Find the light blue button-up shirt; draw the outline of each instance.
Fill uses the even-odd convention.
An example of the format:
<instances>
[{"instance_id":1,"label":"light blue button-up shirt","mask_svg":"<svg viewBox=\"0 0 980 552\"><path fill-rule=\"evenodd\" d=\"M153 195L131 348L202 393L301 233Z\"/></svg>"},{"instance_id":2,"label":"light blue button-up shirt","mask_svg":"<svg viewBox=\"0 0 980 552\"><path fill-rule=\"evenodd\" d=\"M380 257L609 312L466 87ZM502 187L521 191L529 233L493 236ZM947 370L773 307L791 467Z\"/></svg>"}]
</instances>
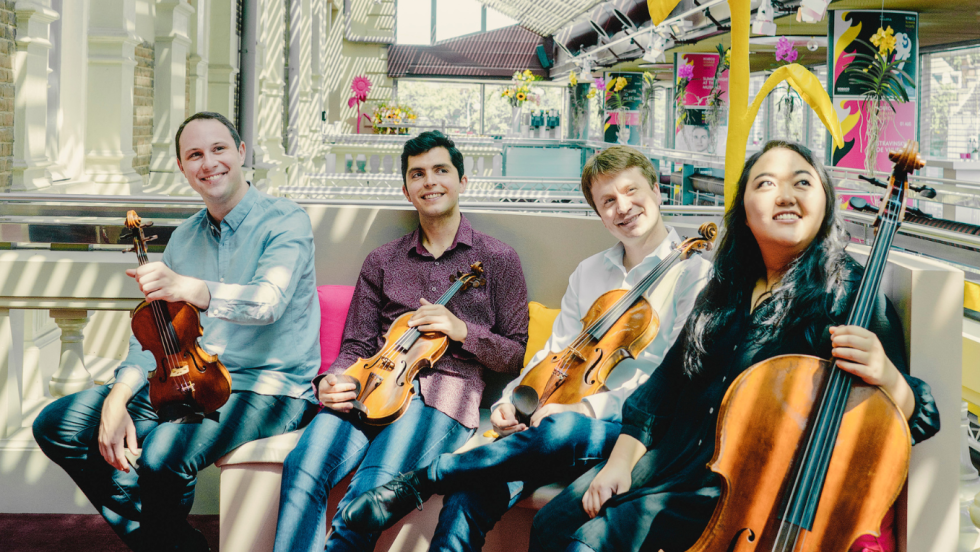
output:
<instances>
[{"instance_id":1,"label":"light blue button-up shirt","mask_svg":"<svg viewBox=\"0 0 980 552\"><path fill-rule=\"evenodd\" d=\"M205 281L211 295L210 303L201 320L204 331L201 344L206 351L216 354L232 375L232 391L247 391L268 395L282 395L316 401L310 382L320 367L319 327L320 315L315 278L312 228L308 215L291 200L269 197L251 186L245 195L216 228L203 209L175 229L163 255L163 262L177 273ZM116 371L116 380L131 386L135 394L147 383L147 373L156 369L155 358L132 336L128 355Z\"/></svg>"}]
</instances>

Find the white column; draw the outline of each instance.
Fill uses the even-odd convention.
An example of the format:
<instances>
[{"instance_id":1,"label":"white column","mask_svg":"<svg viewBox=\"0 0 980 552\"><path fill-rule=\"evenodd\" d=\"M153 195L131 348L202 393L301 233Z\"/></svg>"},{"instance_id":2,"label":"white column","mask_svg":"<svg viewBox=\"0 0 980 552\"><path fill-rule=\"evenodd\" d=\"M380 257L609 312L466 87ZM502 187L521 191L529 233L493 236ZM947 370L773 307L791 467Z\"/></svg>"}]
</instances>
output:
<instances>
[{"instance_id":1,"label":"white column","mask_svg":"<svg viewBox=\"0 0 980 552\"><path fill-rule=\"evenodd\" d=\"M255 72L259 75L256 89L257 99L254 112L243 116L252 116L256 121L253 165L256 184L261 189L277 188L286 184L285 169L294 162L286 155L282 145L282 110L284 77L284 3L280 0L259 0L260 11Z\"/></svg>"},{"instance_id":2,"label":"white column","mask_svg":"<svg viewBox=\"0 0 980 552\"><path fill-rule=\"evenodd\" d=\"M207 99L208 110L220 113L233 120L235 109L235 91L236 81L239 71L239 38L236 31L237 19L234 2L215 2L210 5L208 56L208 88Z\"/></svg>"},{"instance_id":3,"label":"white column","mask_svg":"<svg viewBox=\"0 0 980 552\"><path fill-rule=\"evenodd\" d=\"M196 13L190 20L190 30L189 35L191 39L189 72L187 76L189 81L190 99L190 115L207 109L210 36L209 30L210 24L211 0L198 0L195 7Z\"/></svg>"},{"instance_id":4,"label":"white column","mask_svg":"<svg viewBox=\"0 0 980 552\"><path fill-rule=\"evenodd\" d=\"M19 372L16 368L19 363L17 358L12 358L15 354L13 329L10 318L10 309L0 308L0 438L5 438L22 425L22 408L21 401L22 385L19 377Z\"/></svg>"},{"instance_id":5,"label":"white column","mask_svg":"<svg viewBox=\"0 0 980 552\"><path fill-rule=\"evenodd\" d=\"M61 354L59 366L48 385L52 397L62 397L88 388L94 385L93 379L85 366L85 360L83 348L83 336L82 332L88 321L88 314L87 310L69 309L52 309L50 315L62 331L61 340Z\"/></svg>"},{"instance_id":6,"label":"white column","mask_svg":"<svg viewBox=\"0 0 980 552\"><path fill-rule=\"evenodd\" d=\"M186 80L187 58L191 42L188 32L189 19L195 10L183 0L157 0L156 8L155 29L156 34L154 48L155 57L154 78L154 123L150 172L150 184L155 189L172 190L176 187L183 188L188 187L178 168L174 147L174 140L177 130L185 118Z\"/></svg>"},{"instance_id":7,"label":"white column","mask_svg":"<svg viewBox=\"0 0 980 552\"><path fill-rule=\"evenodd\" d=\"M86 171L99 193L116 194L137 194L142 191L143 179L133 168L134 151L133 138L135 66L135 48L139 41L135 34L135 0L102 0L90 12L88 44L89 48L87 120L85 139L86 149Z\"/></svg>"},{"instance_id":8,"label":"white column","mask_svg":"<svg viewBox=\"0 0 980 552\"><path fill-rule=\"evenodd\" d=\"M58 14L50 8L50 0L18 0L15 5L17 23L15 44L17 49L13 61L15 88L13 157L12 166L12 190L31 190L51 186L51 177L47 169L51 164L47 154L47 107L48 57L51 46L49 35L50 23L58 18Z\"/></svg>"}]
</instances>

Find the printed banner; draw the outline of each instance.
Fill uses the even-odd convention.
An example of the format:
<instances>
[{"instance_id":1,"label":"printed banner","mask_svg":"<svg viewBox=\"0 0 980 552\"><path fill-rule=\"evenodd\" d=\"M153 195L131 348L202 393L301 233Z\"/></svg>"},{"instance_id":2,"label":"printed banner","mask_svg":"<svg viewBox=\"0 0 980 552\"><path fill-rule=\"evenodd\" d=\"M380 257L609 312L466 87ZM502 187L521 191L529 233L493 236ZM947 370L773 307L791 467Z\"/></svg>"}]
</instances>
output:
<instances>
[{"instance_id":1,"label":"printed banner","mask_svg":"<svg viewBox=\"0 0 980 552\"><path fill-rule=\"evenodd\" d=\"M877 51L871 41L880 28L893 30L895 60L902 60L898 67L913 79L912 85L905 85L910 98L915 97L915 88L918 84L918 70L917 63L918 55L917 24L918 14L913 12L840 10L830 12L831 30L833 49L832 55L828 55L829 61L828 75L832 75L833 81L832 95L860 96L867 90L867 86L851 79L849 75L844 74L844 69L853 62L855 52L873 56Z\"/></svg>"},{"instance_id":2,"label":"printed banner","mask_svg":"<svg viewBox=\"0 0 980 552\"><path fill-rule=\"evenodd\" d=\"M605 83L613 83L611 87L607 87L604 97L604 111L603 115L604 125L603 138L605 142L627 145L639 145L641 140L640 115L639 111L643 96L643 73L633 72L610 72L605 74ZM625 83L618 91L615 83L622 77Z\"/></svg>"},{"instance_id":3,"label":"printed banner","mask_svg":"<svg viewBox=\"0 0 980 552\"><path fill-rule=\"evenodd\" d=\"M678 118L675 125L674 149L707 154L717 154L722 151L727 140L728 70L719 74L717 94L721 102L721 109L714 112L715 121L710 120L712 113L709 100L712 96L712 90L716 70L720 61L719 54L701 53L685 53L675 55L675 82L679 86L683 80L687 80L682 100L683 112L677 107Z\"/></svg>"},{"instance_id":4,"label":"printed banner","mask_svg":"<svg viewBox=\"0 0 980 552\"><path fill-rule=\"evenodd\" d=\"M863 101L859 98L838 98L834 100L835 109L841 122L845 145L843 149L833 148L833 166L863 169L866 148L867 112L862 107ZM888 158L888 152L901 149L907 140L914 140L916 136L915 129L917 102L911 101L907 103L894 103L896 111L892 112L886 103L882 105L879 117L884 122L877 146L876 171L891 172L892 163Z\"/></svg>"},{"instance_id":5,"label":"printed banner","mask_svg":"<svg viewBox=\"0 0 980 552\"><path fill-rule=\"evenodd\" d=\"M693 73L686 87L686 91L682 103L686 107L708 107L708 99L711 93L715 71L720 61L720 55L708 53L684 53L675 55L675 83L679 77L681 70L685 65L693 66ZM727 106L728 100L728 69L720 75L718 85L722 92L721 98Z\"/></svg>"},{"instance_id":6,"label":"printed banner","mask_svg":"<svg viewBox=\"0 0 980 552\"><path fill-rule=\"evenodd\" d=\"M834 166L863 169L867 143L868 111L863 95L868 89L867 85L852 79L844 71L850 64L855 63L854 54L859 52L869 55L878 53L872 42L872 37L890 33L894 43L893 56L902 63L898 67L910 76L913 84L906 83L906 90L911 100L907 103L894 102L895 112L885 103L881 104L879 116L883 124L878 140L875 170L889 172L892 165L887 156L889 151L901 148L907 140L917 140L917 116L916 87L918 83L918 15L914 12L846 10L828 11L830 39L832 47L828 52L828 88L843 130L845 144L843 148L831 147L831 161Z\"/></svg>"}]
</instances>

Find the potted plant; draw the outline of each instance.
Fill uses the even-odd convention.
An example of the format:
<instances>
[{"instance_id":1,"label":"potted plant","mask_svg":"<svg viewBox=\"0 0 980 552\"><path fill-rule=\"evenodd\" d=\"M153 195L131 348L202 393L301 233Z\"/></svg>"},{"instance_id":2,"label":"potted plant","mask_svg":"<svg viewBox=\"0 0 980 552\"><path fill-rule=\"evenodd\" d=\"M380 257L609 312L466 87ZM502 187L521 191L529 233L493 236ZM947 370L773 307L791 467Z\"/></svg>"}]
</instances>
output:
<instances>
[{"instance_id":1,"label":"potted plant","mask_svg":"<svg viewBox=\"0 0 980 552\"><path fill-rule=\"evenodd\" d=\"M521 109L525 102L531 101L537 104L539 101L539 96L531 92L531 83L541 79L529 70L525 70L514 73L511 84L503 89L501 93L501 97L506 98L512 107L511 133L520 133L521 129Z\"/></svg>"},{"instance_id":2,"label":"potted plant","mask_svg":"<svg viewBox=\"0 0 980 552\"><path fill-rule=\"evenodd\" d=\"M797 92L787 83L780 86L779 88L784 91L784 95L776 102L777 112L782 113L784 128L784 137L787 139L793 139L791 125L793 114L797 107L802 107L803 101ZM770 68L775 69L781 66L795 63L798 57L794 42L784 37L780 37L777 44L775 56L776 62Z\"/></svg>"},{"instance_id":3,"label":"potted plant","mask_svg":"<svg viewBox=\"0 0 980 552\"><path fill-rule=\"evenodd\" d=\"M867 117L865 163L865 170L869 175L873 175L876 162L878 140L885 121L881 117L882 102L886 103L891 110L895 112L894 102L905 103L910 100L905 86L914 87L914 79L900 68L905 60L896 59L895 49L896 41L893 30L890 26L886 29L879 28L871 40L871 44L859 39L855 40L874 53L871 55L860 52L853 53L854 59L843 72L867 88L862 94L862 107Z\"/></svg>"},{"instance_id":4,"label":"potted plant","mask_svg":"<svg viewBox=\"0 0 980 552\"><path fill-rule=\"evenodd\" d=\"M382 102L374 110L371 120L375 133L380 134L408 134L408 127L393 127L388 125L397 124L408 124L412 123L418 118L412 107L403 105L393 104L389 104Z\"/></svg>"},{"instance_id":5,"label":"potted plant","mask_svg":"<svg viewBox=\"0 0 980 552\"><path fill-rule=\"evenodd\" d=\"M708 108L705 113L705 122L708 128L710 148L709 152L714 153L715 145L717 138L716 134L719 126L727 121L727 114L723 96L724 90L720 84L720 76L730 68L730 49L726 50L720 43L716 46L719 56L719 61L713 76L712 88L710 90L707 101Z\"/></svg>"}]
</instances>

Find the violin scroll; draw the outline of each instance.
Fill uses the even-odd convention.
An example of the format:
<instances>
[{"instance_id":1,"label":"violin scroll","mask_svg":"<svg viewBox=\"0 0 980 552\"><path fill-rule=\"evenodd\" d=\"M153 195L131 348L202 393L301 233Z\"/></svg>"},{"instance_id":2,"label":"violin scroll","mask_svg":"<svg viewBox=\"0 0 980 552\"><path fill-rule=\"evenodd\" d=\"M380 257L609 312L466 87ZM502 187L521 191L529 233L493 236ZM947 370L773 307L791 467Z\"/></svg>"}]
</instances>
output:
<instances>
[{"instance_id":1,"label":"violin scroll","mask_svg":"<svg viewBox=\"0 0 980 552\"><path fill-rule=\"evenodd\" d=\"M709 222L702 225L699 229L700 237L695 237L689 238L676 247L681 253L681 257L685 259L689 258L692 254L710 251L718 232L717 224Z\"/></svg>"},{"instance_id":2,"label":"violin scroll","mask_svg":"<svg viewBox=\"0 0 980 552\"><path fill-rule=\"evenodd\" d=\"M483 276L483 272L482 261L478 261L471 266L471 271L465 274L461 271L457 272L450 280L454 282L462 280L463 284L461 290L465 290L471 287L475 288L486 285L486 280Z\"/></svg>"}]
</instances>

